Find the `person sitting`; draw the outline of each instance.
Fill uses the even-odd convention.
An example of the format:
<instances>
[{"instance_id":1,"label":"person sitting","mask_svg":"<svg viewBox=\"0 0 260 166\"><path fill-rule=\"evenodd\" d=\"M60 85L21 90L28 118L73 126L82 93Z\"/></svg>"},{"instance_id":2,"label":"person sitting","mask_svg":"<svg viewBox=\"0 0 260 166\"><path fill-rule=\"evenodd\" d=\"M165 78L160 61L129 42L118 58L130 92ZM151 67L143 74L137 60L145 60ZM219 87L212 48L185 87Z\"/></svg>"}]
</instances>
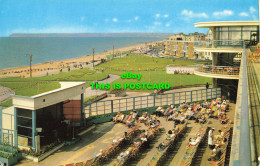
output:
<instances>
[{"instance_id":1,"label":"person sitting","mask_svg":"<svg viewBox=\"0 0 260 166\"><path fill-rule=\"evenodd\" d=\"M218 130L218 135L215 136L215 139L223 139L224 137L224 132L221 131L223 130Z\"/></svg>"},{"instance_id":2,"label":"person sitting","mask_svg":"<svg viewBox=\"0 0 260 166\"><path fill-rule=\"evenodd\" d=\"M149 126L150 123L152 119L150 114L148 114L145 121L145 125L148 126Z\"/></svg>"},{"instance_id":3,"label":"person sitting","mask_svg":"<svg viewBox=\"0 0 260 166\"><path fill-rule=\"evenodd\" d=\"M219 105L221 103L221 99L219 95L216 100L216 101Z\"/></svg>"},{"instance_id":4,"label":"person sitting","mask_svg":"<svg viewBox=\"0 0 260 166\"><path fill-rule=\"evenodd\" d=\"M169 145L170 141L164 140L163 142L159 144L156 148L160 149L158 150L163 150L164 149Z\"/></svg>"},{"instance_id":5,"label":"person sitting","mask_svg":"<svg viewBox=\"0 0 260 166\"><path fill-rule=\"evenodd\" d=\"M160 118L161 114L161 110L164 108L161 106L160 106L156 109L155 113L157 117L158 115Z\"/></svg>"},{"instance_id":6,"label":"person sitting","mask_svg":"<svg viewBox=\"0 0 260 166\"><path fill-rule=\"evenodd\" d=\"M178 123L184 123L185 122L185 118L184 114L180 114L176 119L175 117L175 121Z\"/></svg>"},{"instance_id":7,"label":"person sitting","mask_svg":"<svg viewBox=\"0 0 260 166\"><path fill-rule=\"evenodd\" d=\"M165 118L170 110L169 106L163 113L163 115Z\"/></svg>"},{"instance_id":8,"label":"person sitting","mask_svg":"<svg viewBox=\"0 0 260 166\"><path fill-rule=\"evenodd\" d=\"M185 115L187 119L191 119L194 118L193 114L194 116L194 112L191 111L191 108L187 108L189 109L186 111Z\"/></svg>"},{"instance_id":9,"label":"person sitting","mask_svg":"<svg viewBox=\"0 0 260 166\"><path fill-rule=\"evenodd\" d=\"M118 139L120 138L116 138L114 139L113 139L112 143L113 141L113 145L118 143Z\"/></svg>"},{"instance_id":10,"label":"person sitting","mask_svg":"<svg viewBox=\"0 0 260 166\"><path fill-rule=\"evenodd\" d=\"M150 126L152 129L156 129L160 124L160 120L155 120L157 121Z\"/></svg>"},{"instance_id":11,"label":"person sitting","mask_svg":"<svg viewBox=\"0 0 260 166\"><path fill-rule=\"evenodd\" d=\"M123 123L127 124L125 123L132 121L133 119L132 115L129 115L125 121Z\"/></svg>"},{"instance_id":12,"label":"person sitting","mask_svg":"<svg viewBox=\"0 0 260 166\"><path fill-rule=\"evenodd\" d=\"M129 128L133 126L135 121L135 119L133 117L132 119L126 122L127 127Z\"/></svg>"},{"instance_id":13,"label":"person sitting","mask_svg":"<svg viewBox=\"0 0 260 166\"><path fill-rule=\"evenodd\" d=\"M206 101L204 101L202 105L204 107L202 108L207 108L208 106L208 102Z\"/></svg>"},{"instance_id":14,"label":"person sitting","mask_svg":"<svg viewBox=\"0 0 260 166\"><path fill-rule=\"evenodd\" d=\"M219 120L221 124L226 124L227 123L229 119L226 115L225 112L222 116L221 115Z\"/></svg>"},{"instance_id":15,"label":"person sitting","mask_svg":"<svg viewBox=\"0 0 260 166\"><path fill-rule=\"evenodd\" d=\"M212 150L212 153L211 153L209 158L207 159L210 161L218 161L220 159L222 151L221 153L221 151L218 146L214 146L216 147Z\"/></svg>"},{"instance_id":16,"label":"person sitting","mask_svg":"<svg viewBox=\"0 0 260 166\"><path fill-rule=\"evenodd\" d=\"M200 142L201 138L200 134L198 134L197 137L193 138L194 139L190 138L189 141L189 143L187 144L194 146L198 143Z\"/></svg>"},{"instance_id":17,"label":"person sitting","mask_svg":"<svg viewBox=\"0 0 260 166\"><path fill-rule=\"evenodd\" d=\"M173 111L174 110L170 109L165 116L166 118L167 121L168 119L173 113Z\"/></svg>"},{"instance_id":18,"label":"person sitting","mask_svg":"<svg viewBox=\"0 0 260 166\"><path fill-rule=\"evenodd\" d=\"M135 111L133 111L132 116L134 119L138 116L138 113Z\"/></svg>"},{"instance_id":19,"label":"person sitting","mask_svg":"<svg viewBox=\"0 0 260 166\"><path fill-rule=\"evenodd\" d=\"M156 122L156 116L153 115L152 114L148 124L148 125L150 129L151 125L155 124Z\"/></svg>"},{"instance_id":20,"label":"person sitting","mask_svg":"<svg viewBox=\"0 0 260 166\"><path fill-rule=\"evenodd\" d=\"M208 116L204 114L200 117L199 122L201 124L205 124L207 120L207 118Z\"/></svg>"},{"instance_id":21,"label":"person sitting","mask_svg":"<svg viewBox=\"0 0 260 166\"><path fill-rule=\"evenodd\" d=\"M173 131L174 134L177 134L179 131L180 130L179 125L178 126L175 122L172 132Z\"/></svg>"},{"instance_id":22,"label":"person sitting","mask_svg":"<svg viewBox=\"0 0 260 166\"><path fill-rule=\"evenodd\" d=\"M134 141L134 146L137 147L139 147L142 143L140 140L135 142Z\"/></svg>"},{"instance_id":23,"label":"person sitting","mask_svg":"<svg viewBox=\"0 0 260 166\"><path fill-rule=\"evenodd\" d=\"M171 120L175 120L176 117L177 119L178 113L176 110L174 113L173 111L171 115L168 115L170 116L166 118L167 121Z\"/></svg>"},{"instance_id":24,"label":"person sitting","mask_svg":"<svg viewBox=\"0 0 260 166\"><path fill-rule=\"evenodd\" d=\"M100 148L100 153L94 155L95 158L103 154L105 152L101 149Z\"/></svg>"},{"instance_id":25,"label":"person sitting","mask_svg":"<svg viewBox=\"0 0 260 166\"><path fill-rule=\"evenodd\" d=\"M139 120L142 121L146 120L148 115L148 113L146 111L145 114L144 112L140 118L139 116Z\"/></svg>"},{"instance_id":26,"label":"person sitting","mask_svg":"<svg viewBox=\"0 0 260 166\"><path fill-rule=\"evenodd\" d=\"M120 117L120 113L119 111L115 117L113 117L113 122L116 123L118 118Z\"/></svg>"},{"instance_id":27,"label":"person sitting","mask_svg":"<svg viewBox=\"0 0 260 166\"><path fill-rule=\"evenodd\" d=\"M166 135L166 140L170 140L176 135L171 131L173 130L169 130L167 134Z\"/></svg>"},{"instance_id":28,"label":"person sitting","mask_svg":"<svg viewBox=\"0 0 260 166\"><path fill-rule=\"evenodd\" d=\"M120 153L121 154L117 157L118 163L119 163L124 160L125 156L124 152Z\"/></svg>"},{"instance_id":29,"label":"person sitting","mask_svg":"<svg viewBox=\"0 0 260 166\"><path fill-rule=\"evenodd\" d=\"M116 122L122 122L125 116L123 112L121 112L121 115L120 113L119 117Z\"/></svg>"}]
</instances>

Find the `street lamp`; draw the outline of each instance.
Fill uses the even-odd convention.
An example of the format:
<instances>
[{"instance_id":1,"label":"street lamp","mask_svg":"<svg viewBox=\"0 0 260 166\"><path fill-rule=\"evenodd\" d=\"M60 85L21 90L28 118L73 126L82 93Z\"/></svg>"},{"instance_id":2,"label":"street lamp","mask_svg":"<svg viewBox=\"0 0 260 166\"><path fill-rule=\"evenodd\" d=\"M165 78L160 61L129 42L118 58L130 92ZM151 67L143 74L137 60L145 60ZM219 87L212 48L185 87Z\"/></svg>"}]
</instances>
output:
<instances>
[{"instance_id":1,"label":"street lamp","mask_svg":"<svg viewBox=\"0 0 260 166\"><path fill-rule=\"evenodd\" d=\"M92 48L93 52L93 70L94 68L94 60L95 48Z\"/></svg>"},{"instance_id":2,"label":"street lamp","mask_svg":"<svg viewBox=\"0 0 260 166\"><path fill-rule=\"evenodd\" d=\"M32 70L31 66L32 58L33 55L32 54L28 54L26 55L30 57L30 77L32 77Z\"/></svg>"}]
</instances>

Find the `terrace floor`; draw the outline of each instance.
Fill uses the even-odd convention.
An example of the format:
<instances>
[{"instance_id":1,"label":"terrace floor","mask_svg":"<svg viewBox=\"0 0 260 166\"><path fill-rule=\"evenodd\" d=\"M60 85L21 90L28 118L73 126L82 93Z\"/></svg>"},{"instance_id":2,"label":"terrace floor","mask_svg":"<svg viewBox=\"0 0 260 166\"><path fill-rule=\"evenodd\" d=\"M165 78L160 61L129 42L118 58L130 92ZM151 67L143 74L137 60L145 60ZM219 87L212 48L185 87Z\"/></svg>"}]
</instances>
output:
<instances>
[{"instance_id":1,"label":"terrace floor","mask_svg":"<svg viewBox=\"0 0 260 166\"><path fill-rule=\"evenodd\" d=\"M76 162L85 161L94 157L94 154L99 153L100 149L105 149L112 144L112 140L117 137L122 136L124 132L128 130L124 124L114 124L111 122L100 124L95 126L97 127L83 135L81 140L77 143L73 145L69 146L65 146L44 160L38 163L33 162L28 160L23 160L16 164L21 166L26 165L34 166L39 165L43 166L46 165L63 165ZM183 137L178 140L177 144L172 153L168 156L163 165L179 165L184 155L189 138L195 136L200 127L200 124L195 124L194 120L190 120L187 125L187 129ZM131 165L146 166L148 163L157 152L157 146L165 139L165 135L167 131L173 127L173 121L166 121L165 118L160 117L161 125L162 132L156 136L147 149L143 149L138 157ZM206 166L210 164L207 158L211 151L207 146L207 138L205 142L204 140L201 147L200 145L198 151L199 151L198 156L195 157L196 159L195 165L201 165ZM221 127L220 123L215 119L210 118L208 126L216 129L214 133L217 134L217 132ZM230 118L233 122L234 117L235 105L236 104L230 103L230 108L227 113ZM117 156L113 156L105 165L113 165L116 161ZM127 145L121 148L118 153L119 154L127 149L131 145ZM139 129L146 129L142 123Z\"/></svg>"},{"instance_id":2,"label":"terrace floor","mask_svg":"<svg viewBox=\"0 0 260 166\"><path fill-rule=\"evenodd\" d=\"M252 135L251 139L253 140L252 143L254 146L253 160L257 161L257 159L260 155L260 91L259 87L260 77L260 63L253 63L251 64L253 65L248 67L249 75L248 73L249 92L249 96L251 108L251 123Z\"/></svg>"}]
</instances>

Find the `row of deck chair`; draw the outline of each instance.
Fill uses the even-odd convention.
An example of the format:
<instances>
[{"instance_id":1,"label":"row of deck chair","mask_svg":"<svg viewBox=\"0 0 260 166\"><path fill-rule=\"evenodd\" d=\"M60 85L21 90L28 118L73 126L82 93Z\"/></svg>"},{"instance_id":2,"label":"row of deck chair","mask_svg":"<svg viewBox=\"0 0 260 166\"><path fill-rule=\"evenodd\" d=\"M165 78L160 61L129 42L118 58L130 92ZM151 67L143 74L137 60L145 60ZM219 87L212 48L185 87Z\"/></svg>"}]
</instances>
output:
<instances>
[{"instance_id":1,"label":"row of deck chair","mask_svg":"<svg viewBox=\"0 0 260 166\"><path fill-rule=\"evenodd\" d=\"M195 146L191 145L187 145L187 146L186 150L187 149L183 159L181 162L180 166L190 166L194 157L196 152L197 152L198 148L202 141L206 136L207 135L208 127L206 126L207 127L200 128L198 132L196 133L199 134L200 134L202 138L201 138L200 142L198 142Z\"/></svg>"},{"instance_id":2,"label":"row of deck chair","mask_svg":"<svg viewBox=\"0 0 260 166\"><path fill-rule=\"evenodd\" d=\"M217 161L211 161L211 165L214 166L224 166L225 164L226 155L227 147L229 143L229 141L226 141L226 143L220 147L222 153L220 159ZM224 129L225 130L224 134L224 138L228 140L229 140L231 132L231 130L230 123L229 123L225 125L223 125L222 130Z\"/></svg>"},{"instance_id":3,"label":"row of deck chair","mask_svg":"<svg viewBox=\"0 0 260 166\"><path fill-rule=\"evenodd\" d=\"M110 159L110 157L114 155L120 148L120 146L126 142L128 140L129 140L133 139L134 135L139 131L139 127L137 126L135 126L128 130L128 132L126 136L127 137L123 136L120 138L124 138L121 141L116 143L117 144L111 145L100 155L99 156L86 161L82 161L75 163L66 164L65 166L95 166L102 165L103 162Z\"/></svg>"},{"instance_id":4,"label":"row of deck chair","mask_svg":"<svg viewBox=\"0 0 260 166\"><path fill-rule=\"evenodd\" d=\"M137 147L132 147L132 149L128 156L123 160L119 163L118 163L114 166L120 166L124 165L130 160L135 159L136 155L137 156L139 152L142 147L146 142L145 142L141 144ZM154 138L156 134L158 134L160 132L160 128L159 127L161 126L158 126L158 127L152 130L150 130L150 132L148 134L147 142L149 142Z\"/></svg>"},{"instance_id":5,"label":"row of deck chair","mask_svg":"<svg viewBox=\"0 0 260 166\"><path fill-rule=\"evenodd\" d=\"M178 132L171 140L167 147L162 151L158 151L156 154L148 164L148 166L153 166L160 165L160 161L161 163L165 157L166 156L169 149L177 140L181 134L183 134L187 127L187 120L186 123L179 125L182 127L180 127Z\"/></svg>"}]
</instances>

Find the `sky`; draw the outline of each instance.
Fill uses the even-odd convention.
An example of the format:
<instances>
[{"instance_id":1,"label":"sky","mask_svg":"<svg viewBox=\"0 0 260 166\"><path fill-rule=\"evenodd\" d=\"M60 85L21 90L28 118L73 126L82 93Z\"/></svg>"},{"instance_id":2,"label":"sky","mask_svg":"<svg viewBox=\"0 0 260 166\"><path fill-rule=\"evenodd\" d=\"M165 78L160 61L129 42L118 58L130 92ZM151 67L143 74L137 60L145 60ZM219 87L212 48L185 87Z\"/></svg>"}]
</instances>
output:
<instances>
[{"instance_id":1,"label":"sky","mask_svg":"<svg viewBox=\"0 0 260 166\"><path fill-rule=\"evenodd\" d=\"M193 24L197 22L218 21L258 20L258 0L0 0L0 36L5 37L15 33L123 33L127 32L158 33L178 33L182 32L186 33L195 32L206 32L207 28L195 28Z\"/></svg>"}]
</instances>

